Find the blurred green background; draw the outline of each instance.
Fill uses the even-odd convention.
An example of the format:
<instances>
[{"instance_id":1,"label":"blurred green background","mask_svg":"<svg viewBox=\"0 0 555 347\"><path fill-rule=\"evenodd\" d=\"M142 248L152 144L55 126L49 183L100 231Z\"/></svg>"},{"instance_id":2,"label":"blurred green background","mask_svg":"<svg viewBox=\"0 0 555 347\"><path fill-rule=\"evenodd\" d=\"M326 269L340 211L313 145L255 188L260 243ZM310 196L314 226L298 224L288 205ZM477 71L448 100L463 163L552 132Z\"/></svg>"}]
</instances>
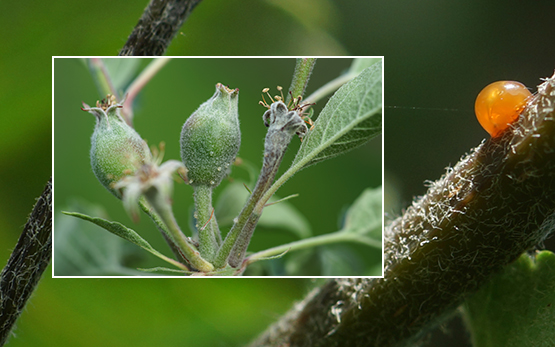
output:
<instances>
[{"instance_id":1,"label":"blurred green background","mask_svg":"<svg viewBox=\"0 0 555 347\"><path fill-rule=\"evenodd\" d=\"M145 88L136 103L134 121L135 129L152 146L164 141L166 145L165 160L180 159L179 137L183 123L199 106L214 94L216 83L220 82L232 88L239 88L239 117L241 125L242 141L238 157L254 166L256 177L261 167L264 140L267 130L262 121L262 114L267 110L259 102L262 88L269 87L275 96L277 84L288 90L296 60L291 58L273 59L210 59L185 58L171 60ZM56 193L55 198L55 211L72 210L72 203L84 202L102 205L108 213L109 219L122 222L135 230L156 248L171 256L171 252L150 220L143 215L141 223L135 224L130 220L119 201L100 185L92 173L89 156L90 138L96 121L94 116L79 110L81 99L92 106L99 96L88 70L81 59L58 59L54 63L55 74L54 163ZM332 232L341 229L343 213L367 187L380 187L382 180L381 137L364 146L344 155L303 170L287 182L277 193L282 197L297 193L299 197L288 201L304 215L315 235ZM323 273L333 275L380 275L382 253L379 249L345 243L326 247L325 255L337 257L337 262L344 261L354 263L353 269L342 269L337 265ZM283 259L259 263L251 268L248 274L292 274L278 269L262 272L253 270L262 267L282 267L284 262L300 262L303 255L305 260L295 275L320 275L318 263L328 264L322 258L324 253L293 252ZM318 60L307 88L306 96L349 68L353 59L341 58ZM254 252L300 239L297 235L280 229L259 227L248 250ZM174 213L185 234L191 235L189 227L193 210L192 188L183 184L177 184L174 195ZM55 267L57 275L106 275L122 273L80 273L76 270L65 272L59 271L58 265L69 268L65 261L71 262L75 257L59 256L58 247L77 247L80 242L69 244L59 242L55 237ZM163 261L139 251L146 258L128 267L143 267L168 266ZM279 172L284 172L292 161L300 144L299 139L292 141ZM249 182L249 176L245 168L235 167L230 178ZM57 235L64 222L75 217L56 215L54 225ZM217 208L219 195L229 184L227 179L215 191L215 205ZM128 59L118 59L117 67L121 70L135 62ZM316 116L326 102L326 98L316 106ZM238 212L244 202L245 196L234 205ZM141 65L149 63L151 59L141 59ZM224 237L230 226L224 226L222 230ZM270 206L264 213L272 213ZM98 233L106 233L99 228Z\"/></svg>"},{"instance_id":2,"label":"blurred green background","mask_svg":"<svg viewBox=\"0 0 555 347\"><path fill-rule=\"evenodd\" d=\"M488 136L480 127L473 114L474 98L486 84L501 79L518 80L533 88L541 77L550 76L555 68L555 34L552 17L555 7L552 2L483 1L449 2L434 0L421 2L361 0L305 1L244 0L240 2L206 0L197 7L168 51L172 55L294 55L325 54L385 55L385 105L457 110L385 109L384 131L386 176L402 195L385 192L402 202L392 209L396 214L416 195L425 193L424 180L438 178L447 166ZM137 346L163 345L234 346L249 340L305 293L309 283L303 280L244 279L220 281L211 279L196 280L74 279L51 279L47 274L24 312L10 346L85 346L133 344ZM51 55L116 55L148 2L95 0L43 2L33 1L25 2L0 2L0 25L4 25L0 63L1 99L3 108L1 146L2 158L11 162L3 167L2 192L9 197L2 210L1 257L6 260L34 199L40 192L50 170L47 159L43 174L36 173L36 161L45 156L35 149L49 148L48 139L31 146L42 129L48 133L51 92ZM429 346L454 346L467 335L449 327L450 342L441 341L443 333L432 337ZM93 117L78 110L74 103L75 117L85 119L83 126L92 131ZM197 304L206 294L218 308L203 310ZM19 190L32 180L36 178L36 186L25 195ZM91 100L79 97L78 101L94 102L94 88L89 84ZM167 300L169 292L179 292L179 300ZM12 155L21 148L28 148L25 155ZM284 189L297 182L295 177Z\"/></svg>"}]
</instances>

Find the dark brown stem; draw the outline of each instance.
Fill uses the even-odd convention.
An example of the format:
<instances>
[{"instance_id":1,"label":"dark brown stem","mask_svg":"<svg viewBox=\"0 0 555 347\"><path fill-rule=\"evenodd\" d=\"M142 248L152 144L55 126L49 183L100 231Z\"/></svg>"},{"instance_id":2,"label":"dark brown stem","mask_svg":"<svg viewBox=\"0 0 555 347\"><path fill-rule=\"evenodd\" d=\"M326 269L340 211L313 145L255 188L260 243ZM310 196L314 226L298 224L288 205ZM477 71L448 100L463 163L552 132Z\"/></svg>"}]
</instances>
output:
<instances>
[{"instance_id":1,"label":"dark brown stem","mask_svg":"<svg viewBox=\"0 0 555 347\"><path fill-rule=\"evenodd\" d=\"M385 232L385 271L383 279L339 279L328 282L313 292L255 342L251 346L411 346L451 313L471 294L481 287L495 274L525 251L533 249L555 230L555 75L538 87L538 93L516 123L498 137L487 140L468 155L431 186L426 195L414 202L403 215L388 225Z\"/></svg>"},{"instance_id":2,"label":"dark brown stem","mask_svg":"<svg viewBox=\"0 0 555 347\"><path fill-rule=\"evenodd\" d=\"M160 56L164 54L167 48L178 31L189 15L201 0L151 0L133 31L130 35L126 43L120 52L118 56Z\"/></svg>"},{"instance_id":3,"label":"dark brown stem","mask_svg":"<svg viewBox=\"0 0 555 347\"><path fill-rule=\"evenodd\" d=\"M37 284L41 276L51 259L52 229L52 184L50 180L39 198L32 211L17 244L10 257L7 264L1 273L0 282L0 346L4 344L8 338L12 328Z\"/></svg>"}]
</instances>

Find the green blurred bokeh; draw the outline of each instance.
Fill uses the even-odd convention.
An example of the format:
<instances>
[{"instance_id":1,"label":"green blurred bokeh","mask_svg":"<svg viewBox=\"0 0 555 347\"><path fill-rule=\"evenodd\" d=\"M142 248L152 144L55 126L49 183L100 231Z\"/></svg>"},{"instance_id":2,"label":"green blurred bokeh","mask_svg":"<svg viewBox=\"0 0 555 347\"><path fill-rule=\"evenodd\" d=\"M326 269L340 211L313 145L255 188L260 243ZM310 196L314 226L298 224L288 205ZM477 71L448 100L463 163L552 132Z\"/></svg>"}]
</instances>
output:
<instances>
[{"instance_id":1,"label":"green blurred bokeh","mask_svg":"<svg viewBox=\"0 0 555 347\"><path fill-rule=\"evenodd\" d=\"M488 1L448 2L436 0L421 2L361 0L303 1L246 0L239 2L208 0L201 3L183 27L167 52L172 55L299 55L322 54L385 55L385 105L448 109L443 111L400 109L385 109L384 131L386 178L394 176L402 195L396 213L410 201L412 196L425 193L424 180L438 178L447 164L456 162L460 156L487 136L473 116L473 104L476 94L488 83L502 79L518 80L532 87L555 70L555 33L552 16L555 6L551 1L525 2ZM9 346L98 346L118 346L132 343L137 346L163 345L230 346L238 345L252 337L303 294L306 283L300 280L205 280L201 281L114 279L81 280L71 279L51 279L47 273L23 315ZM3 160L11 164L2 166L2 192L9 198L3 203L0 256L6 260L34 199L40 192L49 172L49 158L43 163L43 173L37 172L37 160L46 158L36 149L50 148L47 138L32 146L42 129L48 138L51 88L51 55L116 55L148 2L94 0L76 2L0 2L0 24L5 26L0 59L0 97L3 109L0 145ZM84 117L82 127L92 131L93 117L78 110L78 103L71 106L76 118ZM205 310L198 307L198 299L210 294L219 307ZM452 328L450 334L457 337L446 343L433 337L429 344L455 346L465 335L457 335ZM232 297L237 311L219 313L227 305L218 299ZM306 170L284 186L284 190L298 183L302 175L318 170L314 167ZM93 102L97 98L90 82L89 98L79 96L78 101ZM180 300L163 300L168 291L180 291ZM147 303L142 312L135 310L142 305L131 294L139 295ZM163 329L168 320L180 326L170 331ZM37 182L25 194L20 190L32 182L30 177ZM200 324L187 324L189 317L198 317ZM116 330L119 324L126 324L126 331ZM273 7L277 3L285 4L286 9ZM249 321L236 318L251 314ZM166 134L150 142L169 138ZM267 84L285 83L280 79ZM28 148L24 155L16 151ZM310 185L310 178L301 180Z\"/></svg>"}]
</instances>

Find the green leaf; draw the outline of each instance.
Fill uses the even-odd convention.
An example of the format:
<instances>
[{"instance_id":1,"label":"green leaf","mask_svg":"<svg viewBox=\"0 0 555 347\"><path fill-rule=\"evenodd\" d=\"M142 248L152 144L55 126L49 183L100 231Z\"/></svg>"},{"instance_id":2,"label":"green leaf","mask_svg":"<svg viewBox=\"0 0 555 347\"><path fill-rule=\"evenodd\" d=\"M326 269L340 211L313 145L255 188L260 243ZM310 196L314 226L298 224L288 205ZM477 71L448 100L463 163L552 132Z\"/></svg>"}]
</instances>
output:
<instances>
[{"instance_id":1,"label":"green leaf","mask_svg":"<svg viewBox=\"0 0 555 347\"><path fill-rule=\"evenodd\" d=\"M152 254L181 269L188 271L187 267L173 259L167 257L153 248L149 243L133 230L117 222L111 222L101 218L87 216L87 215L75 212L67 212L63 211L61 212L67 215L72 216L91 222L124 239L144 249Z\"/></svg>"},{"instance_id":2,"label":"green leaf","mask_svg":"<svg viewBox=\"0 0 555 347\"><path fill-rule=\"evenodd\" d=\"M293 205L286 201L282 201L265 208L263 213L259 221L258 225L263 227L270 228L287 230L293 233L300 238L303 239L310 237L312 233L310 226L306 218ZM274 199L278 199L275 197L269 200L270 204Z\"/></svg>"},{"instance_id":3,"label":"green leaf","mask_svg":"<svg viewBox=\"0 0 555 347\"><path fill-rule=\"evenodd\" d=\"M142 275L132 267L140 264L145 253L139 248L111 234L98 231L98 227L85 221L74 218L68 218L57 212L55 216L54 241L55 242L53 267L55 276L86 276L109 275ZM105 215L105 211L100 206L78 203L73 203L70 209L86 212L97 215Z\"/></svg>"},{"instance_id":4,"label":"green leaf","mask_svg":"<svg viewBox=\"0 0 555 347\"><path fill-rule=\"evenodd\" d=\"M292 204L287 201L283 201L266 207L258 223L260 227L284 230L290 231L301 239L309 237L313 234L306 218ZM233 224L233 218L237 217L250 194L241 181L237 181L228 184L218 197L215 209L216 218L220 226L228 226ZM280 198L274 197L268 202L271 203Z\"/></svg>"},{"instance_id":5,"label":"green leaf","mask_svg":"<svg viewBox=\"0 0 555 347\"><path fill-rule=\"evenodd\" d=\"M319 115L314 127L303 140L302 144L293 162L290 170L295 171L346 152L360 146L381 133L382 91L382 63L376 63L362 71L359 75L341 87L331 98Z\"/></svg>"},{"instance_id":6,"label":"green leaf","mask_svg":"<svg viewBox=\"0 0 555 347\"><path fill-rule=\"evenodd\" d=\"M380 187L374 189L368 188L361 194L346 213L345 224L342 230L368 236L377 239L381 239L382 233L382 189Z\"/></svg>"},{"instance_id":7,"label":"green leaf","mask_svg":"<svg viewBox=\"0 0 555 347\"><path fill-rule=\"evenodd\" d=\"M531 257L525 254L508 267L468 300L464 306L465 320L472 334L473 345L477 347L495 347L499 346L510 347L555 346L555 254L548 251L542 251Z\"/></svg>"},{"instance_id":8,"label":"green leaf","mask_svg":"<svg viewBox=\"0 0 555 347\"><path fill-rule=\"evenodd\" d=\"M284 264L285 274L292 276L305 276L316 273L319 270L318 265L319 267L318 261L314 261L317 248L309 248L297 251L291 252L288 256L283 259Z\"/></svg>"},{"instance_id":9,"label":"green leaf","mask_svg":"<svg viewBox=\"0 0 555 347\"><path fill-rule=\"evenodd\" d=\"M379 62L381 62L382 58L354 58L353 61L349 70L349 73L359 74L361 72L366 68L371 66Z\"/></svg>"}]
</instances>

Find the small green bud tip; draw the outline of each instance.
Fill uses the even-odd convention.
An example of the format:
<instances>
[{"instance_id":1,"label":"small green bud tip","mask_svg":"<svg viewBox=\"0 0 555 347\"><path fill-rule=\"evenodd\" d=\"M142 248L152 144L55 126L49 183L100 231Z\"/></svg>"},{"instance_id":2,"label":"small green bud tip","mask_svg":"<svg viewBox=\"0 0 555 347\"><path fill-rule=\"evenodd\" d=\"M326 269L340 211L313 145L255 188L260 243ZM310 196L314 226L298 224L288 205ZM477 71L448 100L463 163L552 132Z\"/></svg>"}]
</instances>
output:
<instances>
[{"instance_id":1,"label":"small green bud tip","mask_svg":"<svg viewBox=\"0 0 555 347\"><path fill-rule=\"evenodd\" d=\"M117 197L121 199L122 195L120 190L114 188L115 183L121 180L124 176L132 174L144 163L151 161L151 153L146 143L134 129L128 125L120 115L119 111L123 104L124 100L118 103L114 95L108 95L104 100L96 102L96 107L90 107L84 103L82 110L93 114L97 120L94 132L91 138L91 147L90 156L92 169L95 175L102 185Z\"/></svg>"},{"instance_id":2,"label":"small green bud tip","mask_svg":"<svg viewBox=\"0 0 555 347\"><path fill-rule=\"evenodd\" d=\"M238 116L238 89L230 89L218 82L215 94L198 108L186 121L181 132L181 154L182 160L188 170L189 185L204 185L216 188L227 175L240 147L240 132Z\"/></svg>"}]
</instances>

